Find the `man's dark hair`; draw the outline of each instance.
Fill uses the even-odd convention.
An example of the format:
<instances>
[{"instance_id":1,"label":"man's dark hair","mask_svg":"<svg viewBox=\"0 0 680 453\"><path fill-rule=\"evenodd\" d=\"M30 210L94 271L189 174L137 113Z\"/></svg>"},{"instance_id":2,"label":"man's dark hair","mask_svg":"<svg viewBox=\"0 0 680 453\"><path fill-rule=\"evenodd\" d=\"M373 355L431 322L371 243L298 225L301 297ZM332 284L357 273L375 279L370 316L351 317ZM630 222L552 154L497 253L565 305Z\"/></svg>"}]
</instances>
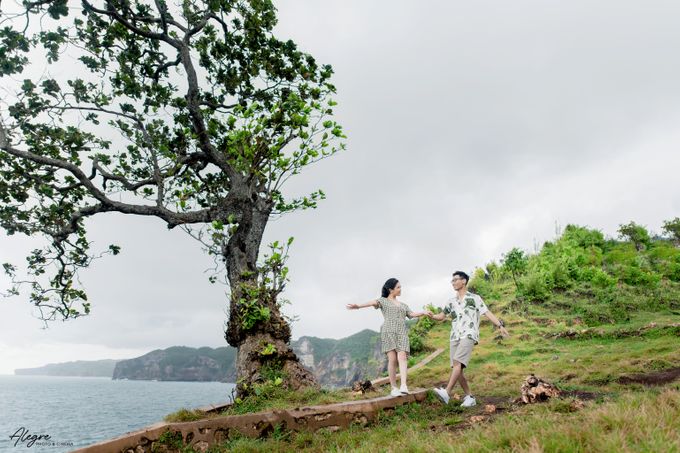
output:
<instances>
[{"instance_id":1,"label":"man's dark hair","mask_svg":"<svg viewBox=\"0 0 680 453\"><path fill-rule=\"evenodd\" d=\"M453 277L458 276L461 278L465 279L467 285L468 282L469 284L469 275L462 271L457 271L453 273Z\"/></svg>"}]
</instances>

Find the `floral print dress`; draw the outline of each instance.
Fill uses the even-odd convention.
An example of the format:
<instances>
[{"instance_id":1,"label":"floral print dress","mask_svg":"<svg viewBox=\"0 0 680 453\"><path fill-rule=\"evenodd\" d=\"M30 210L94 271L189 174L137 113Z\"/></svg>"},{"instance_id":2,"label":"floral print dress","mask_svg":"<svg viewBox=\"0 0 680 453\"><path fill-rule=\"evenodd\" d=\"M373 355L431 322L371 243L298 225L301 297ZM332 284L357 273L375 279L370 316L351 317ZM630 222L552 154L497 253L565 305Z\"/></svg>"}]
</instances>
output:
<instances>
[{"instance_id":1,"label":"floral print dress","mask_svg":"<svg viewBox=\"0 0 680 453\"><path fill-rule=\"evenodd\" d=\"M381 350L384 354L392 350L410 352L410 346L408 336L408 332L405 321L406 317L411 318L413 313L405 303L381 297L377 301L376 309L380 309L384 317L384 322L380 329L381 337Z\"/></svg>"}]
</instances>

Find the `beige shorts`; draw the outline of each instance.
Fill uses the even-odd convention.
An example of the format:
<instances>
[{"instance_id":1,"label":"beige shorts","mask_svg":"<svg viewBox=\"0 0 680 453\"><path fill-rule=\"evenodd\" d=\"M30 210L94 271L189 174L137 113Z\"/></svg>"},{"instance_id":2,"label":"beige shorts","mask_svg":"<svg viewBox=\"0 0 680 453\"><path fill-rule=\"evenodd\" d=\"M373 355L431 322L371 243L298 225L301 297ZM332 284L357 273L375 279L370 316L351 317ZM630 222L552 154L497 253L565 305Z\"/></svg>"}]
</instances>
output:
<instances>
[{"instance_id":1,"label":"beige shorts","mask_svg":"<svg viewBox=\"0 0 680 453\"><path fill-rule=\"evenodd\" d=\"M463 338L458 340L454 340L450 342L450 362L452 367L455 361L461 363L463 368L467 367L467 365L470 359L473 349L475 345L475 341L468 338Z\"/></svg>"}]
</instances>

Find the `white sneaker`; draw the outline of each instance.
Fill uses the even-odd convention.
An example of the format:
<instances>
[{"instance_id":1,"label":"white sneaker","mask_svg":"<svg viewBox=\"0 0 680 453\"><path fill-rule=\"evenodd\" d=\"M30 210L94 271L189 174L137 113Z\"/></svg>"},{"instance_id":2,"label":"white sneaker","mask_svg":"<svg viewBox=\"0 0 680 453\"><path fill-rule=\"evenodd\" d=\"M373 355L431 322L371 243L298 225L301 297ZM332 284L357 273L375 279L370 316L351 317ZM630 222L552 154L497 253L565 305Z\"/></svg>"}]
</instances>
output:
<instances>
[{"instance_id":1,"label":"white sneaker","mask_svg":"<svg viewBox=\"0 0 680 453\"><path fill-rule=\"evenodd\" d=\"M476 401L474 397L470 395L466 395L463 400L461 407L472 407L476 405Z\"/></svg>"},{"instance_id":2,"label":"white sneaker","mask_svg":"<svg viewBox=\"0 0 680 453\"><path fill-rule=\"evenodd\" d=\"M402 396L402 394L398 388L394 387L393 386L390 395L393 397L397 397Z\"/></svg>"},{"instance_id":3,"label":"white sneaker","mask_svg":"<svg viewBox=\"0 0 680 453\"><path fill-rule=\"evenodd\" d=\"M450 397L445 389L441 388L433 388L433 390L435 394L440 401L445 404L448 404L450 400Z\"/></svg>"},{"instance_id":4,"label":"white sneaker","mask_svg":"<svg viewBox=\"0 0 680 453\"><path fill-rule=\"evenodd\" d=\"M405 395L409 394L409 392L407 386L404 386L402 385L399 390L401 394Z\"/></svg>"}]
</instances>

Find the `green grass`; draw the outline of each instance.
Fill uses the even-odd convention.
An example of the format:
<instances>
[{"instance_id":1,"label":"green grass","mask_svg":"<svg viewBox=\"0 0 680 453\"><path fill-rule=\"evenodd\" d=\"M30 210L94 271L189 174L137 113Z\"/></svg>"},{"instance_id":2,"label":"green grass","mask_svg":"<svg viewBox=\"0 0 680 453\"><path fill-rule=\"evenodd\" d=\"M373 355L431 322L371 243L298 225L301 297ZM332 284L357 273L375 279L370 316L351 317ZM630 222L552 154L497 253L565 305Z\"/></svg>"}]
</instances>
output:
<instances>
[{"instance_id":1,"label":"green grass","mask_svg":"<svg viewBox=\"0 0 680 453\"><path fill-rule=\"evenodd\" d=\"M680 250L665 241L655 241L639 253L629 244L606 239L593 231L574 226L553 243L546 244L541 252L527 258L527 271L539 286L518 288L502 265L489 264L486 273L478 271L471 285L485 298L491 310L505 320L512 337L500 340L487 321L482 323L480 339L465 374L480 406L465 410L456 405L442 406L431 393L422 404L410 404L382 413L374 423L338 432L294 433L279 429L267 439L232 438L229 442L212 448L212 452L241 451L328 451L389 452L406 451L499 452L680 452L680 381L657 387L619 383L622 376L660 371L680 366L680 286L674 269L680 265ZM267 387L259 396L242 401L226 412L230 414L331 403L363 398L345 390L292 392ZM423 338L425 351L410 359L412 365L440 346L448 350L424 367L409 373L409 387L429 387L445 383L450 371L448 353L449 323L438 323ZM535 374L569 393L564 398L525 407L511 403L520 395L520 387L528 374ZM484 404L493 403L501 409L492 415L484 415ZM575 395L591 395L584 404L571 398ZM527 294L541 295L541 300L529 298ZM189 410L183 417L195 417Z\"/></svg>"},{"instance_id":2,"label":"green grass","mask_svg":"<svg viewBox=\"0 0 680 453\"><path fill-rule=\"evenodd\" d=\"M238 452L259 451L276 452L299 451L360 452L442 451L455 452L610 452L614 453L635 451L668 452L680 451L680 434L676 427L680 414L680 390L670 388L661 391L627 392L601 403L587 403L583 409L574 409L569 401L557 400L545 404L522 407L508 414L500 414L476 423L469 422L461 411L430 402L409 405L382 417L370 427L353 426L342 432L289 433L265 439L238 438L214 448L213 452Z\"/></svg>"},{"instance_id":3,"label":"green grass","mask_svg":"<svg viewBox=\"0 0 680 453\"><path fill-rule=\"evenodd\" d=\"M296 433L279 430L266 439L235 438L224 444L212 447L211 452L242 451L329 451L390 452L395 451L574 452L680 451L680 437L677 428L680 417L680 383L676 382L659 388L648 388L638 385L622 385L616 382L620 376L680 366L680 354L677 332L662 329L653 334L616 338L616 331L634 331L654 321L660 326L678 321L677 317L669 314L639 313L625 324L601 326L604 336L584 339L548 339L545 335L569 329L566 316L553 317L555 323L536 322L507 312L506 317L512 337L498 342L488 322L483 323L480 343L475 350L466 375L480 403L479 407L464 410L455 405L443 406L431 394L423 404L410 404L382 414L368 427L354 426L339 432ZM595 393L600 397L586 402L583 408L575 407L572 399L567 398L530 406L516 406L510 402L519 395L519 386L530 372L557 384L562 390ZM293 393L281 391L258 401L257 405L234 408L227 413L233 414L270 409L330 403L360 398L345 391L308 391ZM428 387L446 381L449 371L448 354L444 353L424 368L410 373L409 378L411 387ZM446 346L450 329L447 323L440 323L429 332L426 342L429 347ZM490 401L504 409L478 423L470 423L470 416L483 414L483 406Z\"/></svg>"}]
</instances>

